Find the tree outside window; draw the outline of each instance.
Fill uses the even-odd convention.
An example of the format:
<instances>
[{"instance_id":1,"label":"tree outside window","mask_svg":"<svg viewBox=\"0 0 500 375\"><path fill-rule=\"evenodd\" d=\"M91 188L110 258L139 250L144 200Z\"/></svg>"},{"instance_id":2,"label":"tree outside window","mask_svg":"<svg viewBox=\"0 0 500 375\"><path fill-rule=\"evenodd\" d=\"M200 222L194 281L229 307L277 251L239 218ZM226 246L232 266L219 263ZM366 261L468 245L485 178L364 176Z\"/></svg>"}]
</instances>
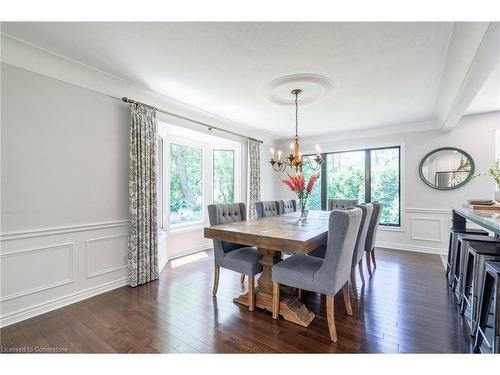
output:
<instances>
[{"instance_id":1,"label":"tree outside window","mask_svg":"<svg viewBox=\"0 0 500 375\"><path fill-rule=\"evenodd\" d=\"M213 203L234 203L234 150L213 150Z\"/></svg>"},{"instance_id":2,"label":"tree outside window","mask_svg":"<svg viewBox=\"0 0 500 375\"><path fill-rule=\"evenodd\" d=\"M201 221L203 216L202 212L203 206L203 150L200 148L180 145L171 143L170 148L170 224L173 225L177 224Z\"/></svg>"}]
</instances>

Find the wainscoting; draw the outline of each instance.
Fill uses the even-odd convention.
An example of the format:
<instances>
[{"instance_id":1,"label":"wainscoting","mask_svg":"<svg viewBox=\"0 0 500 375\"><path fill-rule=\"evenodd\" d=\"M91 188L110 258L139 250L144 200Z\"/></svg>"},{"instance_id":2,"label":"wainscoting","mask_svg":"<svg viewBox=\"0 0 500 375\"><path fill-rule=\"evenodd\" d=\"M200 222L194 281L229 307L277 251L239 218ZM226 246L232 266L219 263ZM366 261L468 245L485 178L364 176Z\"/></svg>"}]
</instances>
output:
<instances>
[{"instance_id":1,"label":"wainscoting","mask_svg":"<svg viewBox=\"0 0 500 375\"><path fill-rule=\"evenodd\" d=\"M4 234L0 236L2 247L0 255L1 269L1 315L0 326L6 326L122 286L127 284L126 274L127 260L127 243L128 221L116 221ZM379 233L376 247L438 254L442 255L447 253L448 231L451 210L423 208L408 208L403 211L401 228L384 228ZM204 241L198 245L176 253L175 257L187 255L210 248L212 243ZM164 268L168 261L165 251L160 251L160 271Z\"/></svg>"},{"instance_id":2,"label":"wainscoting","mask_svg":"<svg viewBox=\"0 0 500 375\"><path fill-rule=\"evenodd\" d=\"M5 326L122 286L127 284L127 244L128 220L118 221L3 234L1 235L2 249L0 254L1 266L1 326ZM167 261L163 260L163 266Z\"/></svg>"},{"instance_id":3,"label":"wainscoting","mask_svg":"<svg viewBox=\"0 0 500 375\"><path fill-rule=\"evenodd\" d=\"M128 220L116 221L2 234L0 238L1 243L0 264L1 269L0 328L88 298L122 286L127 285L127 254ZM212 241L204 241L199 245L183 249L168 257L163 241L171 235L165 235L160 237L159 252L159 267L160 273L169 260L212 248Z\"/></svg>"},{"instance_id":4,"label":"wainscoting","mask_svg":"<svg viewBox=\"0 0 500 375\"><path fill-rule=\"evenodd\" d=\"M395 228L387 227L381 229L378 235L376 246L382 248L420 252L438 254L442 255L447 253L449 223L451 216L451 209L413 208L405 208L402 213L402 223L401 228Z\"/></svg>"}]
</instances>

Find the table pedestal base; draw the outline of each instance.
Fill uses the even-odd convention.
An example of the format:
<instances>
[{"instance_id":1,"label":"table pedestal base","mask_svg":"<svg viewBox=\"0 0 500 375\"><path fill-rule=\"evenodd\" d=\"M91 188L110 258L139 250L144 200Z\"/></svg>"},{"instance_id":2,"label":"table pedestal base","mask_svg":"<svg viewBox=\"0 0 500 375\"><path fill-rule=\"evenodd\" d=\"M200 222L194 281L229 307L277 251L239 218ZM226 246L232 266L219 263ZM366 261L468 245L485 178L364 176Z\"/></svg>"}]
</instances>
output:
<instances>
[{"instance_id":1,"label":"table pedestal base","mask_svg":"<svg viewBox=\"0 0 500 375\"><path fill-rule=\"evenodd\" d=\"M273 287L272 278L272 266L281 261L281 252L277 250L269 249L257 247L263 256L259 262L262 266L262 272L260 276L257 280L257 286L255 292L255 305L260 308L265 309L272 312L272 301L273 297L272 292ZM288 321L307 327L315 316L305 305L301 303L291 291L291 288L283 286L280 290L280 314ZM234 299L234 302L248 306L248 292Z\"/></svg>"},{"instance_id":2,"label":"table pedestal base","mask_svg":"<svg viewBox=\"0 0 500 375\"><path fill-rule=\"evenodd\" d=\"M315 314L309 310L306 306L299 301L297 297L290 293L289 288L285 291L283 287L280 293L280 315L286 320L300 325L306 328L314 318ZM256 288L256 296L255 294L256 301L255 305L259 308L265 309L272 312L272 295L264 292ZM233 300L235 302L248 307L248 291Z\"/></svg>"}]
</instances>

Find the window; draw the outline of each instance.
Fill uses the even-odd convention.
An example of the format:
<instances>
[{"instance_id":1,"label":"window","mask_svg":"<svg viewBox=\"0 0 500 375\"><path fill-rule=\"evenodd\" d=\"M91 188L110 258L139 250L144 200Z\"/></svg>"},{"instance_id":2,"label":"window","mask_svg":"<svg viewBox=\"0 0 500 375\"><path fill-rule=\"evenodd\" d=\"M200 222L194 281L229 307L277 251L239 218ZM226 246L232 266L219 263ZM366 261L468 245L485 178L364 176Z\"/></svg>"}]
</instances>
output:
<instances>
[{"instance_id":1,"label":"window","mask_svg":"<svg viewBox=\"0 0 500 375\"><path fill-rule=\"evenodd\" d=\"M312 192L311 193L309 197L309 208L312 210L321 210L321 175L319 171L315 171L310 168L309 169L306 165L302 169L302 170L306 179L306 181L308 181L311 175L318 174L320 175L320 177L317 181Z\"/></svg>"},{"instance_id":2,"label":"window","mask_svg":"<svg viewBox=\"0 0 500 375\"><path fill-rule=\"evenodd\" d=\"M173 225L182 223L201 222L203 218L203 150L200 148L187 146L171 143L170 146L170 224Z\"/></svg>"},{"instance_id":3,"label":"window","mask_svg":"<svg viewBox=\"0 0 500 375\"><path fill-rule=\"evenodd\" d=\"M379 148L330 153L323 155L325 160L321 172L321 177L326 179L325 186L321 190L321 208L326 208L328 199L357 199L359 203L370 202L380 202L384 205L381 217L381 225L400 226L400 146L396 147ZM304 170L306 177L308 172Z\"/></svg>"},{"instance_id":4,"label":"window","mask_svg":"<svg viewBox=\"0 0 500 375\"><path fill-rule=\"evenodd\" d=\"M380 222L385 225L400 225L400 177L399 148L387 148L385 149L376 149L370 151L371 165L371 177L370 181L371 199L384 204Z\"/></svg>"},{"instance_id":5,"label":"window","mask_svg":"<svg viewBox=\"0 0 500 375\"><path fill-rule=\"evenodd\" d=\"M213 150L213 203L234 203L234 150Z\"/></svg>"},{"instance_id":6,"label":"window","mask_svg":"<svg viewBox=\"0 0 500 375\"><path fill-rule=\"evenodd\" d=\"M241 201L241 147L240 143L229 140L213 135L206 134L159 121L158 126L158 230L168 232L197 230L208 224L207 205L211 203L234 203Z\"/></svg>"},{"instance_id":7,"label":"window","mask_svg":"<svg viewBox=\"0 0 500 375\"><path fill-rule=\"evenodd\" d=\"M335 153L327 155L327 193L328 199L340 198L344 199L357 199L359 203L365 202L365 151L352 151L350 152Z\"/></svg>"}]
</instances>

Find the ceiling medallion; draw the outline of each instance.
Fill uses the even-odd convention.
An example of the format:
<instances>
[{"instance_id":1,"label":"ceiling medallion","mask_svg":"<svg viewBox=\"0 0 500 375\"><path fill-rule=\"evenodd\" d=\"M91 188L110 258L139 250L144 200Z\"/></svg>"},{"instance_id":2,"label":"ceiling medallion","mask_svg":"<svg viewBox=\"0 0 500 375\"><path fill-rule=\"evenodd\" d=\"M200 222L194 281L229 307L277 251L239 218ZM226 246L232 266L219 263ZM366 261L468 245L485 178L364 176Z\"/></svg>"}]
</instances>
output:
<instances>
[{"instance_id":1,"label":"ceiling medallion","mask_svg":"<svg viewBox=\"0 0 500 375\"><path fill-rule=\"evenodd\" d=\"M301 150L298 133L298 96L302 93L302 89L293 89L290 93L294 96L295 112L295 135L290 146L290 156L282 158L282 151L278 150L277 160L275 159L274 150L275 149L271 148L271 158L270 162L274 171L285 171L287 167L294 168L296 172L302 170L303 166L313 170L319 170L324 161L321 155L321 151L318 144L316 147L316 154L313 160L307 156L303 156Z\"/></svg>"},{"instance_id":2,"label":"ceiling medallion","mask_svg":"<svg viewBox=\"0 0 500 375\"><path fill-rule=\"evenodd\" d=\"M334 90L334 84L330 79L324 76L316 74L293 74L277 78L270 82L265 87L265 94L270 101L279 105L294 105L294 98L290 96L290 92L297 87L301 87L301 96L299 99L299 104L303 105L315 102L331 94Z\"/></svg>"}]
</instances>

